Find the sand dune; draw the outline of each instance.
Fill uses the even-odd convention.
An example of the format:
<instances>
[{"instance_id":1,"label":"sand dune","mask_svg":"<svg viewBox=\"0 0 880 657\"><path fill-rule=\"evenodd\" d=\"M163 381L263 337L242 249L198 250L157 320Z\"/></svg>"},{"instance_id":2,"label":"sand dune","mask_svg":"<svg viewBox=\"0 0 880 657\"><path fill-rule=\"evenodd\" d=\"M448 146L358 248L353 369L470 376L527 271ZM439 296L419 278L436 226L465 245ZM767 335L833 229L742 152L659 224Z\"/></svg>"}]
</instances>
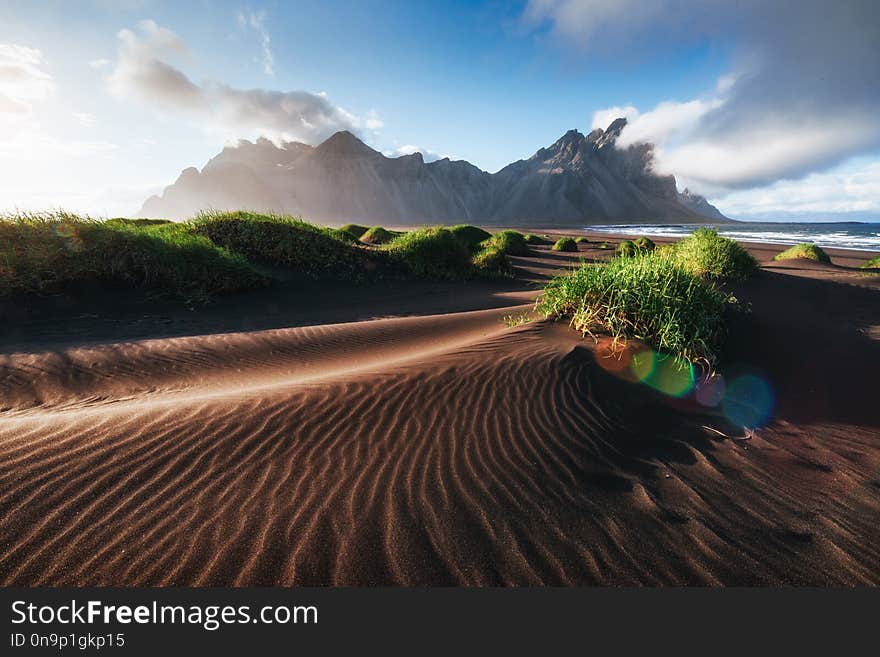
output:
<instances>
[{"instance_id":1,"label":"sand dune","mask_svg":"<svg viewBox=\"0 0 880 657\"><path fill-rule=\"evenodd\" d=\"M602 354L563 325L539 322L508 329L501 318L527 306L238 333L198 335L14 353L3 357L0 427L0 581L5 585L528 584L879 584L880 575L880 456L877 412L864 407L853 382L837 381L833 391L815 393L783 374L794 360L766 340L823 297L814 290L798 296L804 280L774 272L759 280L754 321L733 346L741 356L761 341L761 361L778 387L780 413L750 440L738 440L722 418L615 378L597 360ZM856 381L878 362L876 343L830 316L816 331L853 331L854 339L828 348L835 359L859 354L863 363L838 365ZM782 326L764 326L764 306L784 291L790 318L773 316ZM821 417L798 416L815 394L827 404ZM809 325L790 339L795 350L817 339ZM877 307L855 304L874 321Z\"/></svg>"}]
</instances>

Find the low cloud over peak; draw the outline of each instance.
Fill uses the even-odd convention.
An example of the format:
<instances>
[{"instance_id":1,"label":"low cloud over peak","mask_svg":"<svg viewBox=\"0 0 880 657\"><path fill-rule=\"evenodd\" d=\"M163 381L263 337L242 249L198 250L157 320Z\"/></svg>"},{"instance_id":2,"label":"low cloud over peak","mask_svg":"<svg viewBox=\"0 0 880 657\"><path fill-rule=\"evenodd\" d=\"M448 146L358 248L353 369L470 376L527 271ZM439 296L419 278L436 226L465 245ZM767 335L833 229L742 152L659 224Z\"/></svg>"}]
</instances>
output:
<instances>
[{"instance_id":1,"label":"low cloud over peak","mask_svg":"<svg viewBox=\"0 0 880 657\"><path fill-rule=\"evenodd\" d=\"M139 22L137 31L125 29L118 33L120 45L118 58L108 79L111 91L121 97L135 96L164 110L188 114L211 130L225 132L229 138L262 135L281 141L299 141L314 145L341 129L358 133L365 122L368 129L374 129L382 123L373 113L364 120L331 103L326 94L303 91L280 91L264 89L239 89L219 81L196 83L167 59L186 53L187 47L177 34L148 20ZM264 64L270 67L274 62L265 59ZM262 19L256 23L262 30Z\"/></svg>"},{"instance_id":2,"label":"low cloud over peak","mask_svg":"<svg viewBox=\"0 0 880 657\"><path fill-rule=\"evenodd\" d=\"M673 174L699 188L721 190L760 186L824 170L851 157L880 150L880 122L876 109L880 101L880 58L876 52L880 41L880 6L872 0L842 0L831 5L821 0L782 0L771 3L748 0L733 5L719 0L659 0L649 5L622 0L612 3L583 0L531 0L524 17L531 26L545 26L585 53L614 51L614 39L632 45L630 56L654 57L662 53L672 32L684 39L720 39L733 44L736 54L734 68L704 97L681 102L668 101L646 111L627 105L597 112L595 122L600 123L613 113L631 119L620 140L621 145L641 141L656 142L656 169Z\"/></svg>"}]
</instances>

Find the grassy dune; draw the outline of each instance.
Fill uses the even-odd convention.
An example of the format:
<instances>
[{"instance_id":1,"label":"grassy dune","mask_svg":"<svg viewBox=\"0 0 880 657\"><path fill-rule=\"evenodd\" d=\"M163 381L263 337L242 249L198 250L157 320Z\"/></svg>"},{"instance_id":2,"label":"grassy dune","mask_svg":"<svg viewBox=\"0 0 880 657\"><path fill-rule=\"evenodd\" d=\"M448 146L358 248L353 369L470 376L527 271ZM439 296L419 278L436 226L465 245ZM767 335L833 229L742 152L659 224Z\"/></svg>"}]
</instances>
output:
<instances>
[{"instance_id":1,"label":"grassy dune","mask_svg":"<svg viewBox=\"0 0 880 657\"><path fill-rule=\"evenodd\" d=\"M827 264L831 264L831 259L824 250L812 243L802 243L793 246L773 257L775 261L800 258L809 259Z\"/></svg>"},{"instance_id":2,"label":"grassy dune","mask_svg":"<svg viewBox=\"0 0 880 657\"><path fill-rule=\"evenodd\" d=\"M639 246L633 241L607 264L584 264L572 273L554 278L547 286L538 303L538 310L547 317L568 318L574 328L586 334L607 333L617 341L637 339L660 351L711 368L717 362L724 334L724 316L726 308L735 301L719 287L716 281L746 278L755 267L753 259L737 244L711 231L698 230L691 236L669 248L653 250L644 242Z\"/></svg>"},{"instance_id":3,"label":"grassy dune","mask_svg":"<svg viewBox=\"0 0 880 657\"><path fill-rule=\"evenodd\" d=\"M258 287L272 281L259 267L283 267L309 278L360 281L384 278L421 278L445 280L511 276L512 269L507 254L520 253L525 245L521 234L509 230L499 237L474 226L430 227L403 233L377 226L368 229L354 224L338 229L318 226L294 217L240 211L236 212L205 212L186 222L122 218L98 221L62 212L0 217L0 295L50 292L65 284L90 280L123 282L186 298L199 298Z\"/></svg>"}]
</instances>

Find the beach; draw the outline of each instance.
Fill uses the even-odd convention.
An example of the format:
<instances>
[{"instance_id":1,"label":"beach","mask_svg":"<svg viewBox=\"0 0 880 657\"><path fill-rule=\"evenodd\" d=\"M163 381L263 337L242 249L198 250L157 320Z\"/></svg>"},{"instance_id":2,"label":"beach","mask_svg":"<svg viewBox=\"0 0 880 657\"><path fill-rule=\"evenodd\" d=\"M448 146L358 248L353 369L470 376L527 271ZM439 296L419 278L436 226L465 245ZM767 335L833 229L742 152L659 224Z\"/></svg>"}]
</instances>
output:
<instances>
[{"instance_id":1,"label":"beach","mask_svg":"<svg viewBox=\"0 0 880 657\"><path fill-rule=\"evenodd\" d=\"M93 286L19 303L4 299L0 345L0 581L4 586L495 585L879 585L880 572L880 407L875 400L880 359L880 275L857 268L875 253L827 248L833 265L803 260L771 261L783 246L744 243L763 268L731 291L750 308L732 318L720 372L747 370L767 383L772 393L772 415L764 427L734 427L718 410L657 392L616 375L605 344L531 312L546 280L586 259L607 260L620 236L590 232L577 253L560 253L538 245L532 257L512 257L516 275L510 280L453 282L399 281L359 284L291 279L264 289L222 297L204 308L150 299L126 287Z\"/></svg>"}]
</instances>

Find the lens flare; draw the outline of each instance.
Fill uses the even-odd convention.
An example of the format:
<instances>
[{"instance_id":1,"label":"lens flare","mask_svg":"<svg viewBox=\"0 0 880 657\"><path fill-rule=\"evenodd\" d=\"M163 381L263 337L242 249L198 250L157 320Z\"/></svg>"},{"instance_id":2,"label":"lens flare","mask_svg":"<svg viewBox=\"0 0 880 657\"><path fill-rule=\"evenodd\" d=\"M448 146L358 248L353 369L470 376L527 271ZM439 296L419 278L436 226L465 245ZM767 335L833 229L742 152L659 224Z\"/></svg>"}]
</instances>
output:
<instances>
[{"instance_id":1,"label":"lens flare","mask_svg":"<svg viewBox=\"0 0 880 657\"><path fill-rule=\"evenodd\" d=\"M705 407L717 407L721 402L724 397L726 387L724 377L720 374L716 374L699 382L696 388L695 398L699 404Z\"/></svg>"},{"instance_id":2,"label":"lens flare","mask_svg":"<svg viewBox=\"0 0 880 657\"><path fill-rule=\"evenodd\" d=\"M644 382L651 376L654 371L655 365L655 355L653 351L646 349L633 353L630 365L633 374L637 381Z\"/></svg>"},{"instance_id":3,"label":"lens flare","mask_svg":"<svg viewBox=\"0 0 880 657\"><path fill-rule=\"evenodd\" d=\"M746 374L733 379L728 385L723 397L722 406L724 412L730 421L739 426L753 428L762 426L768 422L771 417L774 403L774 397L772 389L768 382L761 377L751 374Z\"/></svg>"},{"instance_id":4,"label":"lens flare","mask_svg":"<svg viewBox=\"0 0 880 657\"><path fill-rule=\"evenodd\" d=\"M694 387L695 379L693 366L687 361L667 355L655 355L655 364L653 372L645 381L647 385L669 396L676 397L683 397L690 393Z\"/></svg>"}]
</instances>

